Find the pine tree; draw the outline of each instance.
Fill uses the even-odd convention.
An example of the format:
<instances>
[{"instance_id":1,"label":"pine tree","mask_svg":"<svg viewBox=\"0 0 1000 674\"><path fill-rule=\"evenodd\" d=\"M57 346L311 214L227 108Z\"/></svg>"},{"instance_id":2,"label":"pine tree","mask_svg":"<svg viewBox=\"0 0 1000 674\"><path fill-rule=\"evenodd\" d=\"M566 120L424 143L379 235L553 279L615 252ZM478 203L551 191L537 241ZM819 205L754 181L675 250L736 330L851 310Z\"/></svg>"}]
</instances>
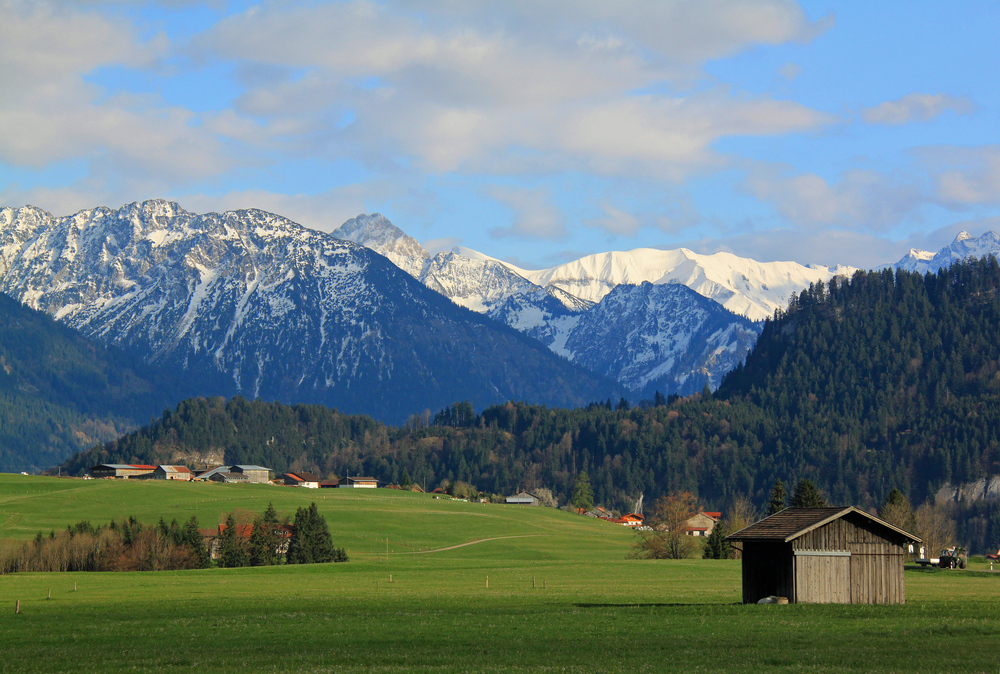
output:
<instances>
[{"instance_id":1,"label":"pine tree","mask_svg":"<svg viewBox=\"0 0 1000 674\"><path fill-rule=\"evenodd\" d=\"M325 518L319 514L314 501L308 509L304 508L297 509L294 522L295 528L289 547L287 558L288 563L293 564L322 563L336 561L347 561L343 551L334 548L331 536Z\"/></svg>"},{"instance_id":2,"label":"pine tree","mask_svg":"<svg viewBox=\"0 0 1000 674\"><path fill-rule=\"evenodd\" d=\"M588 474L583 470L578 474L574 483L571 497L569 503L576 508L580 513L591 509L594 505L593 492Z\"/></svg>"},{"instance_id":3,"label":"pine tree","mask_svg":"<svg viewBox=\"0 0 1000 674\"><path fill-rule=\"evenodd\" d=\"M790 507L801 508L807 508L826 507L827 503L825 499L813 483L807 479L800 479L796 484L793 494L789 503Z\"/></svg>"},{"instance_id":4,"label":"pine tree","mask_svg":"<svg viewBox=\"0 0 1000 674\"><path fill-rule=\"evenodd\" d=\"M250 565L250 559L244 537L240 535L233 515L230 512L220 537L220 566L227 568L244 567Z\"/></svg>"},{"instance_id":5,"label":"pine tree","mask_svg":"<svg viewBox=\"0 0 1000 674\"><path fill-rule=\"evenodd\" d=\"M730 555L730 544L724 540L728 533L723 523L718 522L707 539L703 555L704 559L728 559Z\"/></svg>"},{"instance_id":6,"label":"pine tree","mask_svg":"<svg viewBox=\"0 0 1000 674\"><path fill-rule=\"evenodd\" d=\"M198 568L208 568L211 564L211 558L210 553L206 546L198 526L198 522L196 516L192 516L185 524L182 530L182 541L189 546L197 559Z\"/></svg>"},{"instance_id":7,"label":"pine tree","mask_svg":"<svg viewBox=\"0 0 1000 674\"><path fill-rule=\"evenodd\" d=\"M878 511L878 516L885 521L895 526L908 531L914 531L916 526L915 514L910 503L899 489L894 488L890 492L881 508Z\"/></svg>"},{"instance_id":8,"label":"pine tree","mask_svg":"<svg viewBox=\"0 0 1000 674\"><path fill-rule=\"evenodd\" d=\"M250 566L264 566L273 564L274 551L275 547L271 542L269 532L262 520L260 517L254 519L252 530L249 541L249 558Z\"/></svg>"},{"instance_id":9,"label":"pine tree","mask_svg":"<svg viewBox=\"0 0 1000 674\"><path fill-rule=\"evenodd\" d=\"M782 510L786 507L787 493L780 478L776 480L769 499L765 516L770 516Z\"/></svg>"}]
</instances>

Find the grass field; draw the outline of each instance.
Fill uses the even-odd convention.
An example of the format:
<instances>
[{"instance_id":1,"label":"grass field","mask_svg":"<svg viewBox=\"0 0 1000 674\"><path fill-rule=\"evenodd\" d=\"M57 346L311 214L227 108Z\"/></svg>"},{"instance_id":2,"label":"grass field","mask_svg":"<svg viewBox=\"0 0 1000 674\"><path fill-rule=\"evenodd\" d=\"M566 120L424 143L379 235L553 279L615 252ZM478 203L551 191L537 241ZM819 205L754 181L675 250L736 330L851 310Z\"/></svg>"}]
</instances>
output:
<instances>
[{"instance_id":1,"label":"grass field","mask_svg":"<svg viewBox=\"0 0 1000 674\"><path fill-rule=\"evenodd\" d=\"M86 518L99 522L129 514L149 520L197 515L205 527L216 523L219 514L238 506L259 511L270 501L288 513L314 499L330 524L336 544L346 546L352 560L348 564L148 573L17 574L0 577L0 671L160 671L172 669L275 671L791 671L1000 672L1000 572L907 570L908 603L903 606L740 606L740 562L626 560L632 533L617 526L553 510L451 502L390 491L317 493L306 490L240 485L133 484L0 475L0 538L24 538Z\"/></svg>"}]
</instances>

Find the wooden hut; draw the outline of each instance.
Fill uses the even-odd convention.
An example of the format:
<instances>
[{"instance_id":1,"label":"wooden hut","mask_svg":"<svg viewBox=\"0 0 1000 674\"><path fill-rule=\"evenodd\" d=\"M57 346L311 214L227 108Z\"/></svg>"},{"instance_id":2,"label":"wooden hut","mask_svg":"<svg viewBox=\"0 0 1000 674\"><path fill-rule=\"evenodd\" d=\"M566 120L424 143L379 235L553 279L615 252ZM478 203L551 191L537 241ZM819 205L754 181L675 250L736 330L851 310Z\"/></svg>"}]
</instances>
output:
<instances>
[{"instance_id":1,"label":"wooden hut","mask_svg":"<svg viewBox=\"0 0 1000 674\"><path fill-rule=\"evenodd\" d=\"M824 603L901 604L905 602L903 564L908 544L921 542L919 538L855 507L787 508L727 537L728 541L742 545L743 603L753 603L770 596L782 596L795 603Z\"/></svg>"}]
</instances>

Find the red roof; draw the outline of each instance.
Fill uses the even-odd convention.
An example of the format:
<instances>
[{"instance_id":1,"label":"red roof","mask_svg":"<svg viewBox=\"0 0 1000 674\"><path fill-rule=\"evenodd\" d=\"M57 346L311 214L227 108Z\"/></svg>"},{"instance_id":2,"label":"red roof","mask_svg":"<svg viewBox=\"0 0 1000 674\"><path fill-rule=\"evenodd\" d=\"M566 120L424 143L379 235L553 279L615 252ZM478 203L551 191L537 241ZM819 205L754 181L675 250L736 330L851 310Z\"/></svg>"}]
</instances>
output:
<instances>
[{"instance_id":1,"label":"red roof","mask_svg":"<svg viewBox=\"0 0 1000 674\"><path fill-rule=\"evenodd\" d=\"M713 512L703 511L702 515L703 514L717 520L721 518L721 512Z\"/></svg>"}]
</instances>

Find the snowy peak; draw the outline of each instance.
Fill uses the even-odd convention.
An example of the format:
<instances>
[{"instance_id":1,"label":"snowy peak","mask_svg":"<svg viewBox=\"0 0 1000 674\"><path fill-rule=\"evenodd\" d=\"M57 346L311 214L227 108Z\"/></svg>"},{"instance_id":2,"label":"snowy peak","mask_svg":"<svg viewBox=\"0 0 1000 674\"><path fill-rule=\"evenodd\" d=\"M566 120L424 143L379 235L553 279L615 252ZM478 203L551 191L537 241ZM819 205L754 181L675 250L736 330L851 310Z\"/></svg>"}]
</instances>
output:
<instances>
[{"instance_id":1,"label":"snowy peak","mask_svg":"<svg viewBox=\"0 0 1000 674\"><path fill-rule=\"evenodd\" d=\"M993 231L989 231L976 238L965 231L961 231L950 245L935 253L913 249L909 253L894 264L894 268L923 273L934 272L970 257L980 258L987 255L1000 256L1000 235Z\"/></svg>"},{"instance_id":2,"label":"snowy peak","mask_svg":"<svg viewBox=\"0 0 1000 674\"><path fill-rule=\"evenodd\" d=\"M399 267L415 278L419 278L430 255L418 242L394 225L384 216L378 213L362 214L348 221L332 232L333 236L339 239L351 241L370 249L386 257Z\"/></svg>"},{"instance_id":3,"label":"snowy peak","mask_svg":"<svg viewBox=\"0 0 1000 674\"><path fill-rule=\"evenodd\" d=\"M705 297L715 300L731 311L754 320L761 320L772 315L775 309L786 307L788 296L818 281L826 281L837 275L850 275L855 269L843 266L828 267L787 262L760 262L726 253L701 255L687 249L661 250L648 248L595 254L552 268L540 270L527 270L511 267L522 276L539 285L554 286L583 299L598 302L618 285L648 282L656 285L680 284L688 287Z\"/></svg>"},{"instance_id":4,"label":"snowy peak","mask_svg":"<svg viewBox=\"0 0 1000 674\"><path fill-rule=\"evenodd\" d=\"M294 402L313 402L399 421L412 411L468 399L478 407L516 398L557 405L576 405L605 396L614 385L554 356L551 352L457 306L425 287L382 256L355 243L309 229L274 214L252 209L195 215L170 202L159 200L126 205L117 210L100 208L58 218L38 209L0 209L0 290L100 341L138 351L148 360L211 383L215 391Z\"/></svg>"},{"instance_id":5,"label":"snowy peak","mask_svg":"<svg viewBox=\"0 0 1000 674\"><path fill-rule=\"evenodd\" d=\"M483 313L513 295L530 292L539 288L497 261L490 259L471 259L453 252L439 253L428 261L418 279L426 286L444 295L457 304L478 312Z\"/></svg>"}]
</instances>

